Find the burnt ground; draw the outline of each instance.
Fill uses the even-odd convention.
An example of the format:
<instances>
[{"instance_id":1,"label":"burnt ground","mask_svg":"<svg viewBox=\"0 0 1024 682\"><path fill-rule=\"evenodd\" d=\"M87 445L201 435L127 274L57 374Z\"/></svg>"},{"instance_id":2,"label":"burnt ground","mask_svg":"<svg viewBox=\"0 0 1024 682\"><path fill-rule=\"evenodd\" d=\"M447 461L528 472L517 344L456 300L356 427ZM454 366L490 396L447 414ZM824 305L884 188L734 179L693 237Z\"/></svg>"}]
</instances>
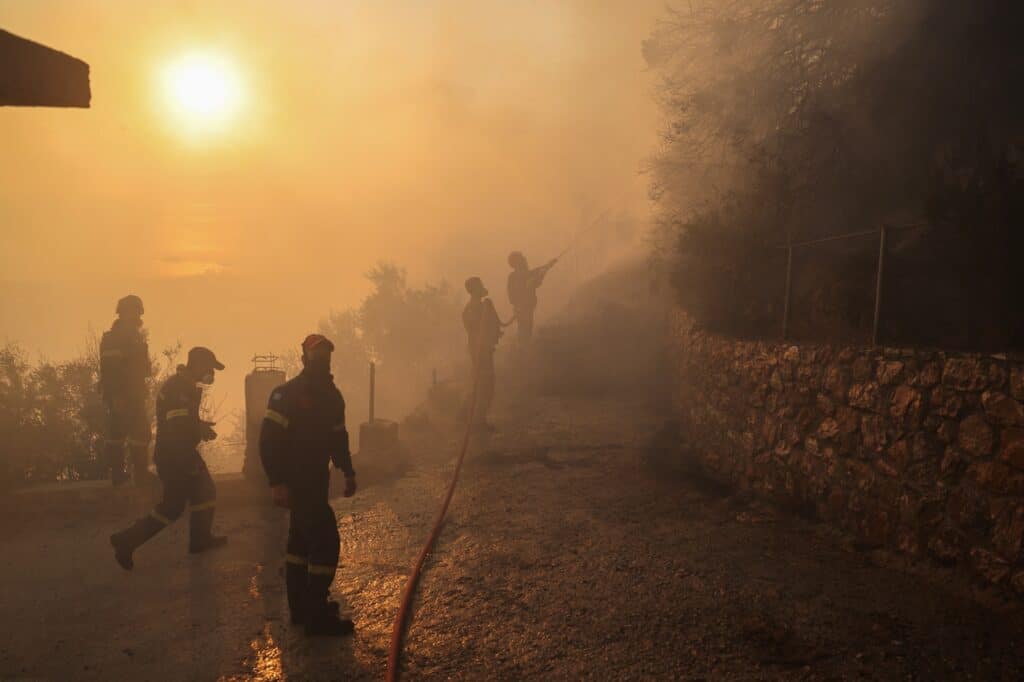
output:
<instances>
[{"instance_id":1,"label":"burnt ground","mask_svg":"<svg viewBox=\"0 0 1024 682\"><path fill-rule=\"evenodd\" d=\"M1019 607L970 594L958 577L910 566L880 552L864 553L826 528L653 469L649 445L660 424L643 400L548 397L506 402L498 408L499 433L473 444L443 535L422 579L404 655L405 679L1024 679L1024 617ZM5 636L0 639L0 679L380 679L384 673L391 623L409 567L428 530L445 482L451 473L458 435L442 428L411 441L412 469L391 483L363 487L353 500L334 500L343 540L342 564L333 589L358 626L354 638L307 641L287 623L281 574L285 519L277 510L255 503L222 505L217 526L232 535L231 546L213 555L188 557L184 524L178 524L138 552L135 572L126 575L112 560L106 537L132 515L124 510L34 515L31 522L3 535L0 573Z\"/></svg>"}]
</instances>

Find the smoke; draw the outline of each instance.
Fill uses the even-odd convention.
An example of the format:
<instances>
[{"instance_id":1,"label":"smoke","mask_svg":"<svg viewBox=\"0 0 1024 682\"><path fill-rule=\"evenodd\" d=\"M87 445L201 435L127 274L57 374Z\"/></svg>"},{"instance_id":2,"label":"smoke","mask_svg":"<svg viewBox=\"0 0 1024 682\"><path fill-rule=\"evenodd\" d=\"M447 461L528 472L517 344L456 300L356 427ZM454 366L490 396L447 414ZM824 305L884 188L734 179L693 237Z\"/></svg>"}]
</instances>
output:
<instances>
[{"instance_id":1,"label":"smoke","mask_svg":"<svg viewBox=\"0 0 1024 682\"><path fill-rule=\"evenodd\" d=\"M444 279L458 286L470 273L484 277L502 307L506 253L517 248L542 263L586 232L547 283L540 315L550 314L578 283L628 252L640 249L648 213L645 179L637 172L656 142L657 114L640 48L662 8L662 2L520 2L449 0L434 3L382 2L147 2L60 3L0 1L5 28L80 56L91 64L93 109L81 112L5 109L0 114L5 163L0 168L0 268L5 273L0 302L0 335L55 358L73 354L90 328L107 328L115 299L130 291L144 297L154 348L174 343L211 346L229 367L215 387L229 410L242 404L242 378L254 353L294 347L332 311L356 307L371 290L362 275L382 259L407 268L411 286ZM179 135L180 125L154 95L158 72L169 59L196 46L216 49L237 63L247 99L231 129L198 144Z\"/></svg>"}]
</instances>

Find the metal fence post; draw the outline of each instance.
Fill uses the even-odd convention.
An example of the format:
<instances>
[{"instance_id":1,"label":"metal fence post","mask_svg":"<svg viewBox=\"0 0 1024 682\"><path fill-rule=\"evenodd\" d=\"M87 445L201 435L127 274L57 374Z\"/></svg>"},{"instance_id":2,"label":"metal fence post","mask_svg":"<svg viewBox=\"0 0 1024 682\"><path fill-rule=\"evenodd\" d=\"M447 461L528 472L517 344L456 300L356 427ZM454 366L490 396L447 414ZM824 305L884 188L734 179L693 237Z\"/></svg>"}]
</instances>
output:
<instances>
[{"instance_id":1,"label":"metal fence post","mask_svg":"<svg viewBox=\"0 0 1024 682\"><path fill-rule=\"evenodd\" d=\"M882 298L887 230L887 226L883 224L880 231L876 284L874 312L872 332L872 347L878 344L880 316Z\"/></svg>"},{"instance_id":2,"label":"metal fence post","mask_svg":"<svg viewBox=\"0 0 1024 682\"><path fill-rule=\"evenodd\" d=\"M787 249L786 277L785 284L784 305L782 327L782 338L784 341L788 339L790 308L791 288L793 247L790 244Z\"/></svg>"}]
</instances>

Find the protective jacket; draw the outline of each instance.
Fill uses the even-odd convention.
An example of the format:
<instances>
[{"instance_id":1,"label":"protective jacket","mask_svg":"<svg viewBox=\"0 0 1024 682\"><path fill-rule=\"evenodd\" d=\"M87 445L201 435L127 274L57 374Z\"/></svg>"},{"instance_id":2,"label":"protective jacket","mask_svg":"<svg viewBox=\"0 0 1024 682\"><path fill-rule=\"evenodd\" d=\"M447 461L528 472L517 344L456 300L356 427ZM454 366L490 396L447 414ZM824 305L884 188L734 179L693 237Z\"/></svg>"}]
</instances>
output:
<instances>
[{"instance_id":1,"label":"protective jacket","mask_svg":"<svg viewBox=\"0 0 1024 682\"><path fill-rule=\"evenodd\" d=\"M349 476L354 475L349 447L349 437L345 423L345 401L329 373L320 374L306 370L272 392L261 428L260 441L260 454L270 485L288 485L297 503L326 501L329 487L329 462Z\"/></svg>"},{"instance_id":2,"label":"protective jacket","mask_svg":"<svg viewBox=\"0 0 1024 682\"><path fill-rule=\"evenodd\" d=\"M199 414L202 397L202 391L186 373L184 366L179 366L177 372L166 381L158 393L156 403L156 443L154 456L158 467L177 462L182 463L199 457L197 447L211 426L199 418Z\"/></svg>"},{"instance_id":3,"label":"protective jacket","mask_svg":"<svg viewBox=\"0 0 1024 682\"><path fill-rule=\"evenodd\" d=\"M501 323L492 301L488 298L478 300L472 298L465 307L462 315L464 327L468 338L470 354L475 356L477 352L486 353L492 351L497 344L502 334L501 329Z\"/></svg>"},{"instance_id":4,"label":"protective jacket","mask_svg":"<svg viewBox=\"0 0 1024 682\"><path fill-rule=\"evenodd\" d=\"M144 398L146 391L146 381L151 375L152 371L146 339L138 327L118 319L100 339L100 386L103 397L108 403L123 398Z\"/></svg>"},{"instance_id":5,"label":"protective jacket","mask_svg":"<svg viewBox=\"0 0 1024 682\"><path fill-rule=\"evenodd\" d=\"M507 282L508 297L511 304L517 311L522 309L531 310L537 306L538 301L536 291L541 285L550 267L549 265L533 269L518 269L510 272Z\"/></svg>"}]
</instances>

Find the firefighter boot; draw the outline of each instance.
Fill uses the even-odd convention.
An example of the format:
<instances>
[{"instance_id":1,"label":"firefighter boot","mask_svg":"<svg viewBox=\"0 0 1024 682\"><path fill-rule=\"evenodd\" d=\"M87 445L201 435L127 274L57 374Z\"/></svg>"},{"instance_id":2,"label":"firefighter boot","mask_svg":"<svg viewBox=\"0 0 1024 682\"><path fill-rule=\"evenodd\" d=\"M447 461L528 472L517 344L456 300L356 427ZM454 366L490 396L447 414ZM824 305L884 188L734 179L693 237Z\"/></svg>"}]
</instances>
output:
<instances>
[{"instance_id":1,"label":"firefighter boot","mask_svg":"<svg viewBox=\"0 0 1024 682\"><path fill-rule=\"evenodd\" d=\"M203 504L191 512L190 521L190 539L189 552L193 554L200 553L227 545L228 537L213 535L211 531L213 518L215 512L212 501Z\"/></svg>"},{"instance_id":2,"label":"firefighter boot","mask_svg":"<svg viewBox=\"0 0 1024 682\"><path fill-rule=\"evenodd\" d=\"M328 590L333 579L333 574L310 573L306 596L306 617L305 634L309 636L344 636L354 632L354 625L351 619L339 618L337 603L327 601Z\"/></svg>"},{"instance_id":3,"label":"firefighter boot","mask_svg":"<svg viewBox=\"0 0 1024 682\"><path fill-rule=\"evenodd\" d=\"M115 559L121 567L128 571L133 569L133 552L140 546L162 530L166 524L150 515L147 515L137 521L127 529L114 534L109 538L115 552Z\"/></svg>"},{"instance_id":4,"label":"firefighter boot","mask_svg":"<svg viewBox=\"0 0 1024 682\"><path fill-rule=\"evenodd\" d=\"M306 563L294 563L290 560L286 563L285 576L288 603L292 624L300 624L305 622L305 600L308 587L308 572Z\"/></svg>"}]
</instances>

